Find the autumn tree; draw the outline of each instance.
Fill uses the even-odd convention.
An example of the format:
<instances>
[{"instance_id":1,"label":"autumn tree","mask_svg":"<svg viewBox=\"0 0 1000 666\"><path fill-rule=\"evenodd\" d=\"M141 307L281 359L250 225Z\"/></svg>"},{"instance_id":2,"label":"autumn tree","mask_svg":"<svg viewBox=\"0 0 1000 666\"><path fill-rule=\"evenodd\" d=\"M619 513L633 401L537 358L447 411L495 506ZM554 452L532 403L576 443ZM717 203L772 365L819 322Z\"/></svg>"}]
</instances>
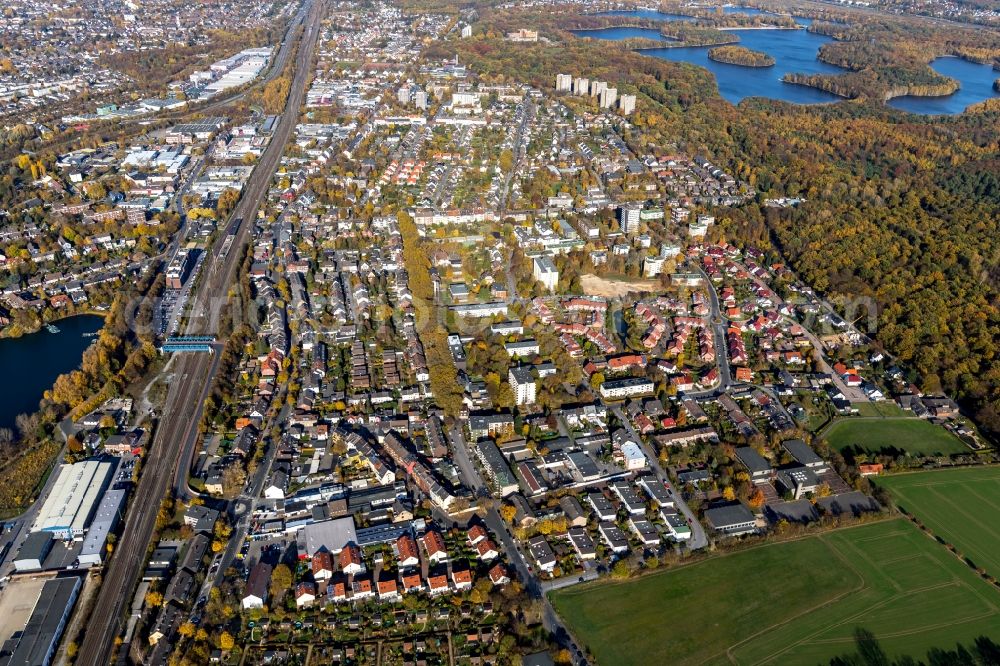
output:
<instances>
[{"instance_id":1,"label":"autumn tree","mask_svg":"<svg viewBox=\"0 0 1000 666\"><path fill-rule=\"evenodd\" d=\"M273 114L277 114L283 111L291 86L291 79L287 74L271 81L265 86L262 96L262 103L267 113Z\"/></svg>"},{"instance_id":2,"label":"autumn tree","mask_svg":"<svg viewBox=\"0 0 1000 666\"><path fill-rule=\"evenodd\" d=\"M504 149L501 153L498 162L500 169L505 172L509 172L513 168L514 162L514 157L513 152L509 149Z\"/></svg>"},{"instance_id":3,"label":"autumn tree","mask_svg":"<svg viewBox=\"0 0 1000 666\"><path fill-rule=\"evenodd\" d=\"M605 381L605 376L599 372L595 372L590 378L590 384L591 388L596 389L600 387Z\"/></svg>"},{"instance_id":4,"label":"autumn tree","mask_svg":"<svg viewBox=\"0 0 1000 666\"><path fill-rule=\"evenodd\" d=\"M517 515L517 510L515 506L505 503L500 507L499 512L504 521L512 525Z\"/></svg>"},{"instance_id":5,"label":"autumn tree","mask_svg":"<svg viewBox=\"0 0 1000 666\"><path fill-rule=\"evenodd\" d=\"M227 631L223 631L219 636L218 641L218 647L223 650L230 650L234 648L235 644L235 640L232 634Z\"/></svg>"},{"instance_id":6,"label":"autumn tree","mask_svg":"<svg viewBox=\"0 0 1000 666\"><path fill-rule=\"evenodd\" d=\"M235 207L239 200L241 194L240 191L233 188L226 188L220 195L217 202L216 207L220 217L224 218L228 217Z\"/></svg>"},{"instance_id":7,"label":"autumn tree","mask_svg":"<svg viewBox=\"0 0 1000 666\"><path fill-rule=\"evenodd\" d=\"M281 563L273 568L270 584L271 597L280 598L288 590L292 587L293 581L292 572L286 564Z\"/></svg>"}]
</instances>

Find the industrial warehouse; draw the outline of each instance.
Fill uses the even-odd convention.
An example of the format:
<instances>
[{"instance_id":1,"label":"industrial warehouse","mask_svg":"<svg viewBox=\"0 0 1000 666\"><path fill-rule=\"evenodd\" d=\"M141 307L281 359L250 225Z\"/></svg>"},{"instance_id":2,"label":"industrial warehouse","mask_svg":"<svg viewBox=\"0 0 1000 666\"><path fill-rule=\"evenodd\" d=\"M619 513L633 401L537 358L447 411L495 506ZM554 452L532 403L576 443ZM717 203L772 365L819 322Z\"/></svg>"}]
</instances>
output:
<instances>
[{"instance_id":1,"label":"industrial warehouse","mask_svg":"<svg viewBox=\"0 0 1000 666\"><path fill-rule=\"evenodd\" d=\"M117 465L115 461L94 459L60 467L58 477L52 490L41 509L31 531L45 531L53 533L54 537L70 540L77 540L81 538L89 523L100 498L107 487Z\"/></svg>"},{"instance_id":2,"label":"industrial warehouse","mask_svg":"<svg viewBox=\"0 0 1000 666\"><path fill-rule=\"evenodd\" d=\"M32 581L19 588L20 593L37 592L32 602L31 611L23 629L8 636L8 629L6 625L0 630L4 635L0 637L3 642L0 648L0 663L4 666L46 666L52 662L67 622L82 587L82 580L78 575L49 579L42 582Z\"/></svg>"},{"instance_id":3,"label":"industrial warehouse","mask_svg":"<svg viewBox=\"0 0 1000 666\"><path fill-rule=\"evenodd\" d=\"M20 573L101 565L106 552L105 545L109 534L116 528L123 513L128 492L126 488L113 487L119 460L112 458L97 458L60 466L51 492L41 508L14 561L15 569Z\"/></svg>"}]
</instances>

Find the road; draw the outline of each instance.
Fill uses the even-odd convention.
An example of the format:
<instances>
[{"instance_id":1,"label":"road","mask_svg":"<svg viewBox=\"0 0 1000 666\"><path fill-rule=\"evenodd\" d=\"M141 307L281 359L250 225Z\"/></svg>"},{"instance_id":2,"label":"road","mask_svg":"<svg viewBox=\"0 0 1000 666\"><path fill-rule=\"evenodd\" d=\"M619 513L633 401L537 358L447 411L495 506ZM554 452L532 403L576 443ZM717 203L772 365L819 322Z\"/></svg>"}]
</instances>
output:
<instances>
[{"instance_id":1,"label":"road","mask_svg":"<svg viewBox=\"0 0 1000 666\"><path fill-rule=\"evenodd\" d=\"M629 433L630 438L639 444L650 466L658 480L666 487L669 494L675 505L685 517L692 531L691 537L685 544L689 550L697 550L708 546L708 540L704 529L697 517L680 495L676 492L667 475L660 464L656 452L651 449L638 434L620 409L617 405L610 408L619 422Z\"/></svg>"},{"instance_id":2,"label":"road","mask_svg":"<svg viewBox=\"0 0 1000 666\"><path fill-rule=\"evenodd\" d=\"M513 177L523 159L526 146L524 144L524 135L529 119L534 117L535 111L534 103L526 95L522 102L523 114L516 131L513 143L514 160L510 170L504 174L504 180L501 188L499 206L500 216L502 220L507 209L510 184Z\"/></svg>"},{"instance_id":3,"label":"road","mask_svg":"<svg viewBox=\"0 0 1000 666\"><path fill-rule=\"evenodd\" d=\"M712 327L720 382L717 391L724 392L732 385L732 378L728 355L728 347L726 338L727 320L722 317L717 291L711 280L699 265L698 270L705 281L709 295L710 309L710 323Z\"/></svg>"},{"instance_id":4,"label":"road","mask_svg":"<svg viewBox=\"0 0 1000 666\"><path fill-rule=\"evenodd\" d=\"M145 553L154 531L158 506L178 474L187 474L197 437L197 427L204 402L219 364L220 354L190 353L180 357L138 485L115 553L106 567L78 654L77 663L91 665L108 664L116 637L121 633L124 607L131 598L146 560ZM193 303L203 315L192 319L188 332L212 334L223 298L234 280L253 219L264 198L297 119L304 95L319 30L320 4L310 2L307 22L302 38L301 57L296 64L295 74L285 109L270 143L244 188L243 196L232 215L248 220L240 229L229 253L221 257L221 238L206 258L203 277L192 296Z\"/></svg>"},{"instance_id":5,"label":"road","mask_svg":"<svg viewBox=\"0 0 1000 666\"><path fill-rule=\"evenodd\" d=\"M820 371L829 375L836 388L852 403L861 402L870 402L870 399L860 387L849 387L841 376L831 367L823 352L824 346L817 336L805 326L802 326L803 333L810 341L812 345L812 355ZM787 321L791 323L799 323L788 317Z\"/></svg>"},{"instance_id":6,"label":"road","mask_svg":"<svg viewBox=\"0 0 1000 666\"><path fill-rule=\"evenodd\" d=\"M270 475L274 460L279 447L277 442L269 442L264 462L259 465L251 482L238 497L229 504L236 521L226 547L220 555L215 573L207 576L199 593L199 598L203 596L207 597L212 588L221 583L228 569L234 561L249 531L256 504ZM274 420L283 423L291 410L290 406L284 405ZM178 488L184 488L183 492L188 492L186 473L182 481L179 474L177 480ZM284 399L284 391L275 397L274 404L281 404ZM260 431L265 433L271 428L266 424Z\"/></svg>"},{"instance_id":7,"label":"road","mask_svg":"<svg viewBox=\"0 0 1000 666\"><path fill-rule=\"evenodd\" d=\"M477 496L488 492L488 488L472 462L463 432L461 423L456 422L449 431L449 441L452 447L456 463L464 482L472 489Z\"/></svg>"},{"instance_id":8,"label":"road","mask_svg":"<svg viewBox=\"0 0 1000 666\"><path fill-rule=\"evenodd\" d=\"M541 585L546 594L551 591L573 586L583 582L588 582L600 579L600 574L597 567L592 567L579 576L565 576L554 580L544 581Z\"/></svg>"},{"instance_id":9,"label":"road","mask_svg":"<svg viewBox=\"0 0 1000 666\"><path fill-rule=\"evenodd\" d=\"M489 507L483 519L489 531L498 537L509 560L530 596L541 601L543 626L555 636L558 643L568 648L574 656L574 663L581 665L586 663L576 642L566 628L546 596L547 587L534 575L509 528L495 507ZM488 488L472 461L460 423L455 423L449 431L449 441L463 482L475 491L477 496L489 494Z\"/></svg>"}]
</instances>

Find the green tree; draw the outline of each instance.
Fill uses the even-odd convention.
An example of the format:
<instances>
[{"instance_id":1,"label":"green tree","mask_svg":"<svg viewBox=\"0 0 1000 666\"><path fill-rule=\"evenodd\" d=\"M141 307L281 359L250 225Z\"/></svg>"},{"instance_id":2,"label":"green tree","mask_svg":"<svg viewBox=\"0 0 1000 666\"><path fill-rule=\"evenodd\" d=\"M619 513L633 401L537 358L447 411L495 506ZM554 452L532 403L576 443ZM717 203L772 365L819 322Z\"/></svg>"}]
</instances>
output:
<instances>
[{"instance_id":1,"label":"green tree","mask_svg":"<svg viewBox=\"0 0 1000 666\"><path fill-rule=\"evenodd\" d=\"M631 574L631 570L628 564L625 560L618 560L613 566L611 574L612 573L613 578L622 579L628 578Z\"/></svg>"}]
</instances>

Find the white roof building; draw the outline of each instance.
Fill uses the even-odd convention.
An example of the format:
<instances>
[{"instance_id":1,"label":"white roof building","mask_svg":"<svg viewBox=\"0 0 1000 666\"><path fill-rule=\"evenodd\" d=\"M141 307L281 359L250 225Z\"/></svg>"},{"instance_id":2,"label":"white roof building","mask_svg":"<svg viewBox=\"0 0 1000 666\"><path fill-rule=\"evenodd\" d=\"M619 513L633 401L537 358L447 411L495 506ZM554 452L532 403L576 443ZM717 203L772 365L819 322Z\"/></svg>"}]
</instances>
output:
<instances>
[{"instance_id":1,"label":"white roof building","mask_svg":"<svg viewBox=\"0 0 1000 666\"><path fill-rule=\"evenodd\" d=\"M79 539L83 535L116 467L116 462L104 460L87 460L70 465L65 464L60 467L57 478L49 495L40 510L31 531L48 531L63 539Z\"/></svg>"},{"instance_id":2,"label":"white roof building","mask_svg":"<svg viewBox=\"0 0 1000 666\"><path fill-rule=\"evenodd\" d=\"M308 524L303 529L305 538L307 555L311 557L324 548L332 554L337 555L347 544L357 544L357 535L353 517L348 517Z\"/></svg>"},{"instance_id":3,"label":"white roof building","mask_svg":"<svg viewBox=\"0 0 1000 666\"><path fill-rule=\"evenodd\" d=\"M559 277L559 273L551 257L545 255L534 257L533 264L533 277L540 282L550 291L555 291L558 284Z\"/></svg>"},{"instance_id":4,"label":"white roof building","mask_svg":"<svg viewBox=\"0 0 1000 666\"><path fill-rule=\"evenodd\" d=\"M105 543L109 534L114 530L123 513L123 509L128 490L120 489L109 489L105 493L84 539L82 548L79 555L80 566L97 566L101 564L106 553Z\"/></svg>"},{"instance_id":5,"label":"white roof building","mask_svg":"<svg viewBox=\"0 0 1000 666\"><path fill-rule=\"evenodd\" d=\"M647 461L645 456L637 443L631 441L627 441L622 444L620 448L624 461L624 467L628 470L638 470L646 467Z\"/></svg>"}]
</instances>

